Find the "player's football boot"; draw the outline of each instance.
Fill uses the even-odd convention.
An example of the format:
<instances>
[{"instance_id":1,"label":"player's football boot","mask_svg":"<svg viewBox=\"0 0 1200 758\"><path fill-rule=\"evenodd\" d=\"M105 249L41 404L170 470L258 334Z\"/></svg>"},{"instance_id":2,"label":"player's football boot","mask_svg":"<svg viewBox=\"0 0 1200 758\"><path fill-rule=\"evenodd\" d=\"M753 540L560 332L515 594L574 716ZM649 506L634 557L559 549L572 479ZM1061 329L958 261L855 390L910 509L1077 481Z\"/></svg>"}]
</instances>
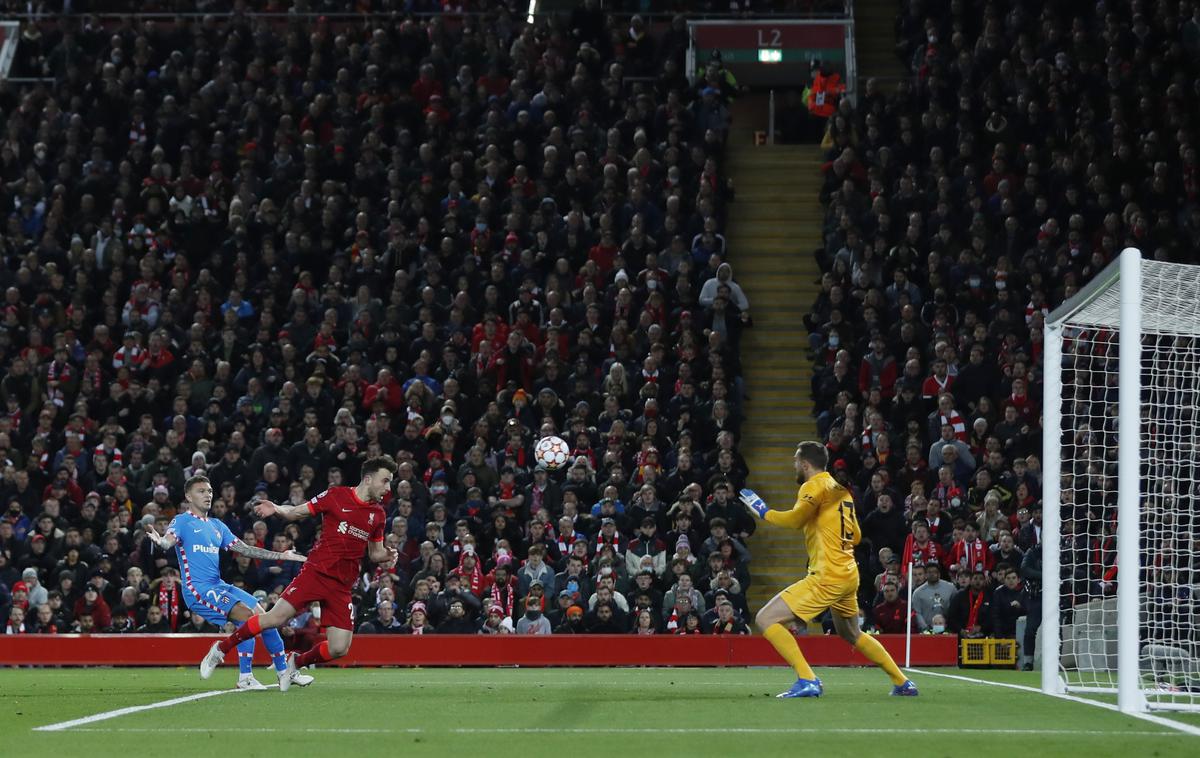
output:
<instances>
[{"instance_id":1,"label":"player's football boot","mask_svg":"<svg viewBox=\"0 0 1200 758\"><path fill-rule=\"evenodd\" d=\"M286 668L283 672L278 672L279 688L281 692L286 692L293 681L293 677L298 673L295 663L296 653L288 653L286 660L287 663Z\"/></svg>"},{"instance_id":2,"label":"player's football boot","mask_svg":"<svg viewBox=\"0 0 1200 758\"><path fill-rule=\"evenodd\" d=\"M201 678L206 680L210 678L215 668L221 664L224 658L224 653L220 650L219 643L214 643L200 664L199 669Z\"/></svg>"},{"instance_id":3,"label":"player's football boot","mask_svg":"<svg viewBox=\"0 0 1200 758\"><path fill-rule=\"evenodd\" d=\"M303 687L310 685L314 681L314 677L296 670L291 677L292 684Z\"/></svg>"},{"instance_id":4,"label":"player's football boot","mask_svg":"<svg viewBox=\"0 0 1200 758\"><path fill-rule=\"evenodd\" d=\"M823 695L823 684L821 679L818 677L814 680L821 695Z\"/></svg>"},{"instance_id":5,"label":"player's football boot","mask_svg":"<svg viewBox=\"0 0 1200 758\"><path fill-rule=\"evenodd\" d=\"M910 680L906 680L902 685L894 685L890 694L894 696L914 697L919 695L917 686Z\"/></svg>"},{"instance_id":6,"label":"player's football boot","mask_svg":"<svg viewBox=\"0 0 1200 758\"><path fill-rule=\"evenodd\" d=\"M239 677L236 687L240 690L250 690L254 691L264 690L268 689L251 674Z\"/></svg>"},{"instance_id":7,"label":"player's football boot","mask_svg":"<svg viewBox=\"0 0 1200 758\"><path fill-rule=\"evenodd\" d=\"M822 693L822 689L819 680L798 679L789 690L777 695L778 698L820 697Z\"/></svg>"}]
</instances>

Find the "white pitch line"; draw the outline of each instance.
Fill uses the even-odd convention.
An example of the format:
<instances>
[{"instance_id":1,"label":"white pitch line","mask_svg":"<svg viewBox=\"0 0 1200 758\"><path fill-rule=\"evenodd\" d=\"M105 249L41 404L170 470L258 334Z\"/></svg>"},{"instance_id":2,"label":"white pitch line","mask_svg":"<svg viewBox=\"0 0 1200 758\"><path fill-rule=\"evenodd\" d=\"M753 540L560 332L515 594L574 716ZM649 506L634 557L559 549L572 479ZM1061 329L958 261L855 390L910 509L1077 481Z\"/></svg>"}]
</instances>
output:
<instances>
[{"instance_id":1,"label":"white pitch line","mask_svg":"<svg viewBox=\"0 0 1200 758\"><path fill-rule=\"evenodd\" d=\"M282 733L385 734L524 735L547 734L610 735L676 734L783 734L906 735L942 734L947 735L1059 736L1088 737L1129 736L1178 738L1184 735L1167 731L1121 731L1099 732L1090 730L1053 729L984 728L806 728L802 727L654 728L567 727L561 728L409 728L305 728L227 727L218 729L198 727L172 727L171 732L198 733ZM72 729L73 732L104 733L155 733L163 731L157 728L85 728Z\"/></svg>"},{"instance_id":2,"label":"white pitch line","mask_svg":"<svg viewBox=\"0 0 1200 758\"><path fill-rule=\"evenodd\" d=\"M56 732L139 712L167 707L217 696L240 692L245 692L250 690L229 689L203 692L148 704L122 708L67 721L32 728L35 731Z\"/></svg>"},{"instance_id":3,"label":"white pitch line","mask_svg":"<svg viewBox=\"0 0 1200 758\"><path fill-rule=\"evenodd\" d=\"M913 668L909 670L919 674L968 682L1008 688L1057 698L1100 708L1122 714L1117 705L1068 694L1052 693L1044 693L1041 689L1024 685L1002 682L997 682L959 675L949 674ZM1200 736L1200 727L1187 724L1167 718L1146 713L1124 713L1124 715L1171 729L1193 736Z\"/></svg>"}]
</instances>

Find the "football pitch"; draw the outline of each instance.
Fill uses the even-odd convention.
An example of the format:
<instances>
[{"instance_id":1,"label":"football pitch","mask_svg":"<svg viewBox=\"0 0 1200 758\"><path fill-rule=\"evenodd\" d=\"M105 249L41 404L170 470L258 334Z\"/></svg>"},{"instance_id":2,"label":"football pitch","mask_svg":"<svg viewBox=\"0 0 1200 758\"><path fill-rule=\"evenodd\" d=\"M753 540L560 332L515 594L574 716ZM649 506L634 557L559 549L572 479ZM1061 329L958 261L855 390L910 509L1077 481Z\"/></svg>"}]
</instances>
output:
<instances>
[{"instance_id":1,"label":"football pitch","mask_svg":"<svg viewBox=\"0 0 1200 758\"><path fill-rule=\"evenodd\" d=\"M875 669L818 669L827 693L818 700L779 700L773 696L792 683L787 669L624 668L620 669L319 669L313 686L288 691L230 692L237 670L225 665L206 683L190 668L114 669L0 669L0 754L8 756L116 756L147 749L198 758L234 755L544 755L576 757L621 755L688 756L878 755L969 756L1200 756L1200 739L1163 724L1022 690L913 672L922 694L917 698L889 698L890 682ZM1014 672L970 672L978 678L1035 687L1037 675ZM1171 717L1199 732L1200 717ZM275 682L269 669L255 670L262 683ZM937 669L940 674L961 675L957 669Z\"/></svg>"}]
</instances>

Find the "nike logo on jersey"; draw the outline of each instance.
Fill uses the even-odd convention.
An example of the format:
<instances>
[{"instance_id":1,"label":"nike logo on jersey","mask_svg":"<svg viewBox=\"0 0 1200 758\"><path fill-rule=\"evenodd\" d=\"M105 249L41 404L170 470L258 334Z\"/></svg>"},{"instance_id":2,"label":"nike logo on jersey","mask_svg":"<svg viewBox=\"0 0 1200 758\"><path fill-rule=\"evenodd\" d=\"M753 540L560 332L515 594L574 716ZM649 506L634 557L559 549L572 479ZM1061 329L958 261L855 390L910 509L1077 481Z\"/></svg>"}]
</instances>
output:
<instances>
[{"instance_id":1,"label":"nike logo on jersey","mask_svg":"<svg viewBox=\"0 0 1200 758\"><path fill-rule=\"evenodd\" d=\"M348 513L352 512L352 509L343 508L340 510L344 513Z\"/></svg>"}]
</instances>

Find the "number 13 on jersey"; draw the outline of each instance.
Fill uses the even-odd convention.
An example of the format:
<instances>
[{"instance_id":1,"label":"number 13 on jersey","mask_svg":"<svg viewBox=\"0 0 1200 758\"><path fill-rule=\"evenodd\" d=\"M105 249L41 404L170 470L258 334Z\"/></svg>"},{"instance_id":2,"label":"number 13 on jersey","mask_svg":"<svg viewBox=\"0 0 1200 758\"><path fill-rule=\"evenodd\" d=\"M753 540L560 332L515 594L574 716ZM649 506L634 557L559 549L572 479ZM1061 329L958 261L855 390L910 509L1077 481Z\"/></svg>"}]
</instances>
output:
<instances>
[{"instance_id":1,"label":"number 13 on jersey","mask_svg":"<svg viewBox=\"0 0 1200 758\"><path fill-rule=\"evenodd\" d=\"M847 499L841 501L838 506L841 523L841 537L843 541L842 549L846 550L852 550L855 543L856 536L859 532L853 500Z\"/></svg>"}]
</instances>

